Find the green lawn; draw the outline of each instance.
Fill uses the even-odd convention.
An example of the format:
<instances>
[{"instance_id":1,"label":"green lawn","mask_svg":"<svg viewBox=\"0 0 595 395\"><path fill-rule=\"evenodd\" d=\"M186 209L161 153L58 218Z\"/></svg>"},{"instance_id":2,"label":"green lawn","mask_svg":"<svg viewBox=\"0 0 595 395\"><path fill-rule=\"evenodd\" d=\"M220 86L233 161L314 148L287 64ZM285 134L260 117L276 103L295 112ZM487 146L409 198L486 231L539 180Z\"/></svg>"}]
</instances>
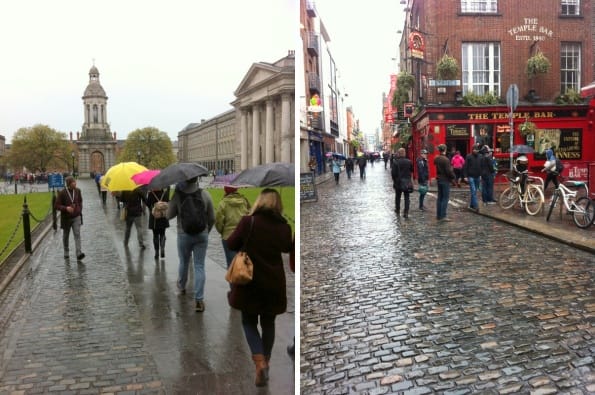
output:
<instances>
[{"instance_id":1,"label":"green lawn","mask_svg":"<svg viewBox=\"0 0 595 395\"><path fill-rule=\"evenodd\" d=\"M0 195L0 202L4 215L0 217L0 262L3 262L10 254L24 239L22 217L24 200L26 197L28 208L31 213L30 225L32 230L40 224L34 219L43 220L46 216L51 214L52 192L36 192L38 193ZM283 187L281 188L275 188L281 193L285 216L295 233L295 187ZM253 204L262 188L242 188L238 191L245 196ZM215 209L225 193L223 189L218 188L216 189L207 189L212 197Z\"/></svg>"}]
</instances>

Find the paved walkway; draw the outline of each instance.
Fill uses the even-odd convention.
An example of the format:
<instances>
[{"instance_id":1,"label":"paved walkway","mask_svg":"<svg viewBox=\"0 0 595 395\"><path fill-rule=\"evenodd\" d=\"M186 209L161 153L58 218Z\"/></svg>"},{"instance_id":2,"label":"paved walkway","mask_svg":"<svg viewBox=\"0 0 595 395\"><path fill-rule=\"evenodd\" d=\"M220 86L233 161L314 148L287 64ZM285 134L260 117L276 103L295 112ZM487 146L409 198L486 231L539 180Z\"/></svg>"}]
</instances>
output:
<instances>
[{"instance_id":1,"label":"paved walkway","mask_svg":"<svg viewBox=\"0 0 595 395\"><path fill-rule=\"evenodd\" d=\"M294 336L294 276L288 272L288 313L278 316L276 340L271 361L271 377L268 388L258 389L254 386L254 367L241 327L240 313L228 306L226 296L228 285L224 279L223 253L218 233L214 229L210 235L206 268L205 313L194 312L191 276L187 295L181 295L176 291L177 263L175 219L167 232L166 259L154 261L152 247L142 250L138 246L134 228L128 249L122 245L124 226L118 217L115 201L103 208L92 180L80 179L78 185L83 191L85 210L82 231L83 250L87 256L83 262L63 259L61 232L50 229L14 280L0 297L3 323L0 339L0 394L27 394L40 393L85 394L107 393L122 394L248 394L253 393L294 394L294 363L285 350ZM152 246L150 231L146 228L144 235L148 245Z\"/></svg>"}]
</instances>

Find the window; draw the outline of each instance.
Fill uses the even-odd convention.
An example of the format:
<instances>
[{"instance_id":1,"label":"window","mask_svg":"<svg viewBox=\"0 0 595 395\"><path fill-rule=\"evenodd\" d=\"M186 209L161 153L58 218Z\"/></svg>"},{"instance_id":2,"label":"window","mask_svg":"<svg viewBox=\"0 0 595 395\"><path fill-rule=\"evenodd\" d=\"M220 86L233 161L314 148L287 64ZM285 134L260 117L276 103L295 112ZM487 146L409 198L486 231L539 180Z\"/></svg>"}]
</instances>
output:
<instances>
[{"instance_id":1,"label":"window","mask_svg":"<svg viewBox=\"0 0 595 395\"><path fill-rule=\"evenodd\" d=\"M497 0L461 0L461 13L497 13Z\"/></svg>"},{"instance_id":2,"label":"window","mask_svg":"<svg viewBox=\"0 0 595 395\"><path fill-rule=\"evenodd\" d=\"M580 15L580 1L578 0L561 0L561 14L564 15Z\"/></svg>"},{"instance_id":3,"label":"window","mask_svg":"<svg viewBox=\"0 0 595 395\"><path fill-rule=\"evenodd\" d=\"M462 50L462 64L463 86L463 93L471 91L479 96L491 92L498 96L500 95L500 47L499 43L463 43Z\"/></svg>"},{"instance_id":4,"label":"window","mask_svg":"<svg viewBox=\"0 0 595 395\"><path fill-rule=\"evenodd\" d=\"M572 89L576 91L580 91L580 76L581 72L580 68L581 62L581 51L580 44L574 43L561 43L560 59L561 63L560 68L561 77L560 79L561 83L560 87L561 93L565 93L568 89Z\"/></svg>"}]
</instances>

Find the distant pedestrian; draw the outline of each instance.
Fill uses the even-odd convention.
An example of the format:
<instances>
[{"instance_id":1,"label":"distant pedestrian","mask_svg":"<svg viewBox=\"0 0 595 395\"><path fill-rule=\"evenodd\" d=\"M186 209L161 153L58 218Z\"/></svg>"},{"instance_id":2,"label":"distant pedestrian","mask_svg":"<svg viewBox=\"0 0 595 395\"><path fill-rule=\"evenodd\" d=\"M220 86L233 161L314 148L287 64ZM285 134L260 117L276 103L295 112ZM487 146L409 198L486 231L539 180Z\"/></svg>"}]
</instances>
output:
<instances>
[{"instance_id":1,"label":"distant pedestrian","mask_svg":"<svg viewBox=\"0 0 595 395\"><path fill-rule=\"evenodd\" d=\"M455 176L455 180L454 181L456 186L460 188L461 186L461 182L464 177L463 171L465 160L461 154L460 150L456 150L454 155L451 160L451 164L453 168Z\"/></svg>"},{"instance_id":2,"label":"distant pedestrian","mask_svg":"<svg viewBox=\"0 0 595 395\"><path fill-rule=\"evenodd\" d=\"M494 183L495 173L494 162L492 154L493 150L489 146L485 145L480 149L481 159L480 163L481 175L481 180L482 186L481 190L482 194L482 201L485 205L492 204L496 203L494 196Z\"/></svg>"},{"instance_id":3,"label":"distant pedestrian","mask_svg":"<svg viewBox=\"0 0 595 395\"><path fill-rule=\"evenodd\" d=\"M139 188L132 191L122 191L121 200L125 209L126 209L124 243L125 247L128 247L129 240L132 226L135 225L137 237L139 248L143 250L146 248L144 241L142 223L142 217L144 209L143 205L144 197L141 193Z\"/></svg>"},{"instance_id":4,"label":"distant pedestrian","mask_svg":"<svg viewBox=\"0 0 595 395\"><path fill-rule=\"evenodd\" d=\"M231 185L224 185L224 196L221 200L215 212L215 228L221 235L223 249L226 260L226 267L229 268L231 262L238 251L230 249L227 242L228 237L232 234L242 217L248 214L251 207L250 203L246 197L238 192L238 188Z\"/></svg>"},{"instance_id":5,"label":"distant pedestrian","mask_svg":"<svg viewBox=\"0 0 595 395\"><path fill-rule=\"evenodd\" d=\"M100 182L102 175L103 174L99 172L94 175L94 180L96 184L97 189L99 196L101 193Z\"/></svg>"},{"instance_id":6,"label":"distant pedestrian","mask_svg":"<svg viewBox=\"0 0 595 395\"><path fill-rule=\"evenodd\" d=\"M63 231L63 246L65 259L69 259L69 237L71 228L74 237L75 245L75 249L77 260L82 260L86 255L82 252L80 231L82 224L82 218L83 200L81 190L76 187L76 181L74 177L68 176L65 180L65 187L58 194L53 207L61 212L60 226Z\"/></svg>"},{"instance_id":7,"label":"distant pedestrian","mask_svg":"<svg viewBox=\"0 0 595 395\"><path fill-rule=\"evenodd\" d=\"M348 179L351 179L351 176L354 171L354 160L350 157L348 157L345 163L345 167Z\"/></svg>"},{"instance_id":8,"label":"distant pedestrian","mask_svg":"<svg viewBox=\"0 0 595 395\"><path fill-rule=\"evenodd\" d=\"M436 169L438 189L437 206L437 221L451 221L447 216L447 212L450 190L451 183L455 176L448 158L446 155L446 145L440 144L438 147L439 155L434 158L434 164Z\"/></svg>"},{"instance_id":9,"label":"distant pedestrian","mask_svg":"<svg viewBox=\"0 0 595 395\"><path fill-rule=\"evenodd\" d=\"M256 370L255 385L264 386L268 382L269 364L275 337L275 317L286 311L287 304L285 271L283 265L282 253L290 253L292 246L292 230L283 216L283 209L279 192L270 188L264 188L253 205L250 215L243 217L234 231L228 238L228 246L234 250L239 250L248 239L246 249L253 262L253 280L246 285L233 285L228 295L230 306L241 311L244 333L252 355ZM259 322L261 331L257 330Z\"/></svg>"},{"instance_id":10,"label":"distant pedestrian","mask_svg":"<svg viewBox=\"0 0 595 395\"><path fill-rule=\"evenodd\" d=\"M100 187L100 195L102 203L105 207L107 199L107 194L108 190L107 187L104 186L102 182L104 176L101 176L100 179L99 183Z\"/></svg>"},{"instance_id":11,"label":"distant pedestrian","mask_svg":"<svg viewBox=\"0 0 595 395\"><path fill-rule=\"evenodd\" d=\"M387 169L387 165L390 158L390 154L387 152L383 152L383 158L385 171Z\"/></svg>"},{"instance_id":12,"label":"distant pedestrian","mask_svg":"<svg viewBox=\"0 0 595 395\"><path fill-rule=\"evenodd\" d=\"M336 185L340 184L339 183L339 179L341 170L341 164L338 158L337 157L333 157L331 161L332 170Z\"/></svg>"},{"instance_id":13,"label":"distant pedestrian","mask_svg":"<svg viewBox=\"0 0 595 395\"><path fill-rule=\"evenodd\" d=\"M360 179L365 179L366 177L366 170L367 160L365 156L363 155L358 158L358 165L360 172Z\"/></svg>"},{"instance_id":14,"label":"distant pedestrian","mask_svg":"<svg viewBox=\"0 0 595 395\"><path fill-rule=\"evenodd\" d=\"M214 225L215 221L215 216L212 199L209 193L198 186L198 177L194 177L177 185L168 208L168 220L177 216L177 244L179 261L177 285L180 292L184 295L188 276L188 272L190 259L193 259L194 274L195 312L204 312L205 308L204 299L205 271L205 263L208 240L209 233ZM204 207L204 212L200 213L201 221L205 222L205 229L197 233L192 233L184 231L183 223L185 218L191 217L187 211L186 204L182 205L188 198L196 198L201 199Z\"/></svg>"},{"instance_id":15,"label":"distant pedestrian","mask_svg":"<svg viewBox=\"0 0 595 395\"><path fill-rule=\"evenodd\" d=\"M427 159L427 155L428 151L423 148L420 153L420 157L418 158L416 163L417 167L418 184L419 198L419 210L424 211L426 210L424 203L425 196L428 190L429 176L429 168Z\"/></svg>"},{"instance_id":16,"label":"distant pedestrian","mask_svg":"<svg viewBox=\"0 0 595 395\"><path fill-rule=\"evenodd\" d=\"M477 196L477 192L480 188L481 166L480 168L481 157L479 153L480 148L477 144L472 147L472 153L468 154L465 160L464 171L464 175L467 180L469 184L470 192L470 200L469 209L476 211L480 209L479 208Z\"/></svg>"},{"instance_id":17,"label":"distant pedestrian","mask_svg":"<svg viewBox=\"0 0 595 395\"><path fill-rule=\"evenodd\" d=\"M149 212L148 228L152 230L153 235L154 257L156 259L165 257L166 230L170 225L167 216L167 208L164 212L158 211L158 217L157 219L153 213L153 209L158 202L169 202L170 198L170 189L168 186L167 188L150 191L147 196L146 202Z\"/></svg>"},{"instance_id":18,"label":"distant pedestrian","mask_svg":"<svg viewBox=\"0 0 595 395\"><path fill-rule=\"evenodd\" d=\"M404 208L403 217L408 219L408 215L410 206L410 191L409 187L412 183L413 166L411 161L406 156L406 152L405 148L398 148L397 157L391 170L391 175L393 182L393 187L395 190L395 211L399 217L400 213L401 194L404 194Z\"/></svg>"}]
</instances>

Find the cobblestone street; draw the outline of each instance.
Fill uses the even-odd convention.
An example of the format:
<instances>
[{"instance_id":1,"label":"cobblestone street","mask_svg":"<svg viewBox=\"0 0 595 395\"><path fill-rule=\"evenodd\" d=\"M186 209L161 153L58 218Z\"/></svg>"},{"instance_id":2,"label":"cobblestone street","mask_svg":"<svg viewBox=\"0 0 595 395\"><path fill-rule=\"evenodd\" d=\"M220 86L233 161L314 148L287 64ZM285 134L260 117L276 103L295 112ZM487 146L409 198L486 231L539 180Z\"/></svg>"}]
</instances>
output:
<instances>
[{"instance_id":1,"label":"cobblestone street","mask_svg":"<svg viewBox=\"0 0 595 395\"><path fill-rule=\"evenodd\" d=\"M593 279L594 255L539 235L466 210L469 189L451 190L451 199L460 202L448 207L448 216L454 221L447 223L435 221L435 195L426 197L427 212L418 211L418 192L413 192L409 219L397 218L390 172L378 163L373 167L368 164L366 180L354 176L350 181L343 172L338 186L332 180L318 185L318 202L301 204L301 394L458 394L477 393L514 394L595 393L593 323L595 304Z\"/></svg>"}]
</instances>

